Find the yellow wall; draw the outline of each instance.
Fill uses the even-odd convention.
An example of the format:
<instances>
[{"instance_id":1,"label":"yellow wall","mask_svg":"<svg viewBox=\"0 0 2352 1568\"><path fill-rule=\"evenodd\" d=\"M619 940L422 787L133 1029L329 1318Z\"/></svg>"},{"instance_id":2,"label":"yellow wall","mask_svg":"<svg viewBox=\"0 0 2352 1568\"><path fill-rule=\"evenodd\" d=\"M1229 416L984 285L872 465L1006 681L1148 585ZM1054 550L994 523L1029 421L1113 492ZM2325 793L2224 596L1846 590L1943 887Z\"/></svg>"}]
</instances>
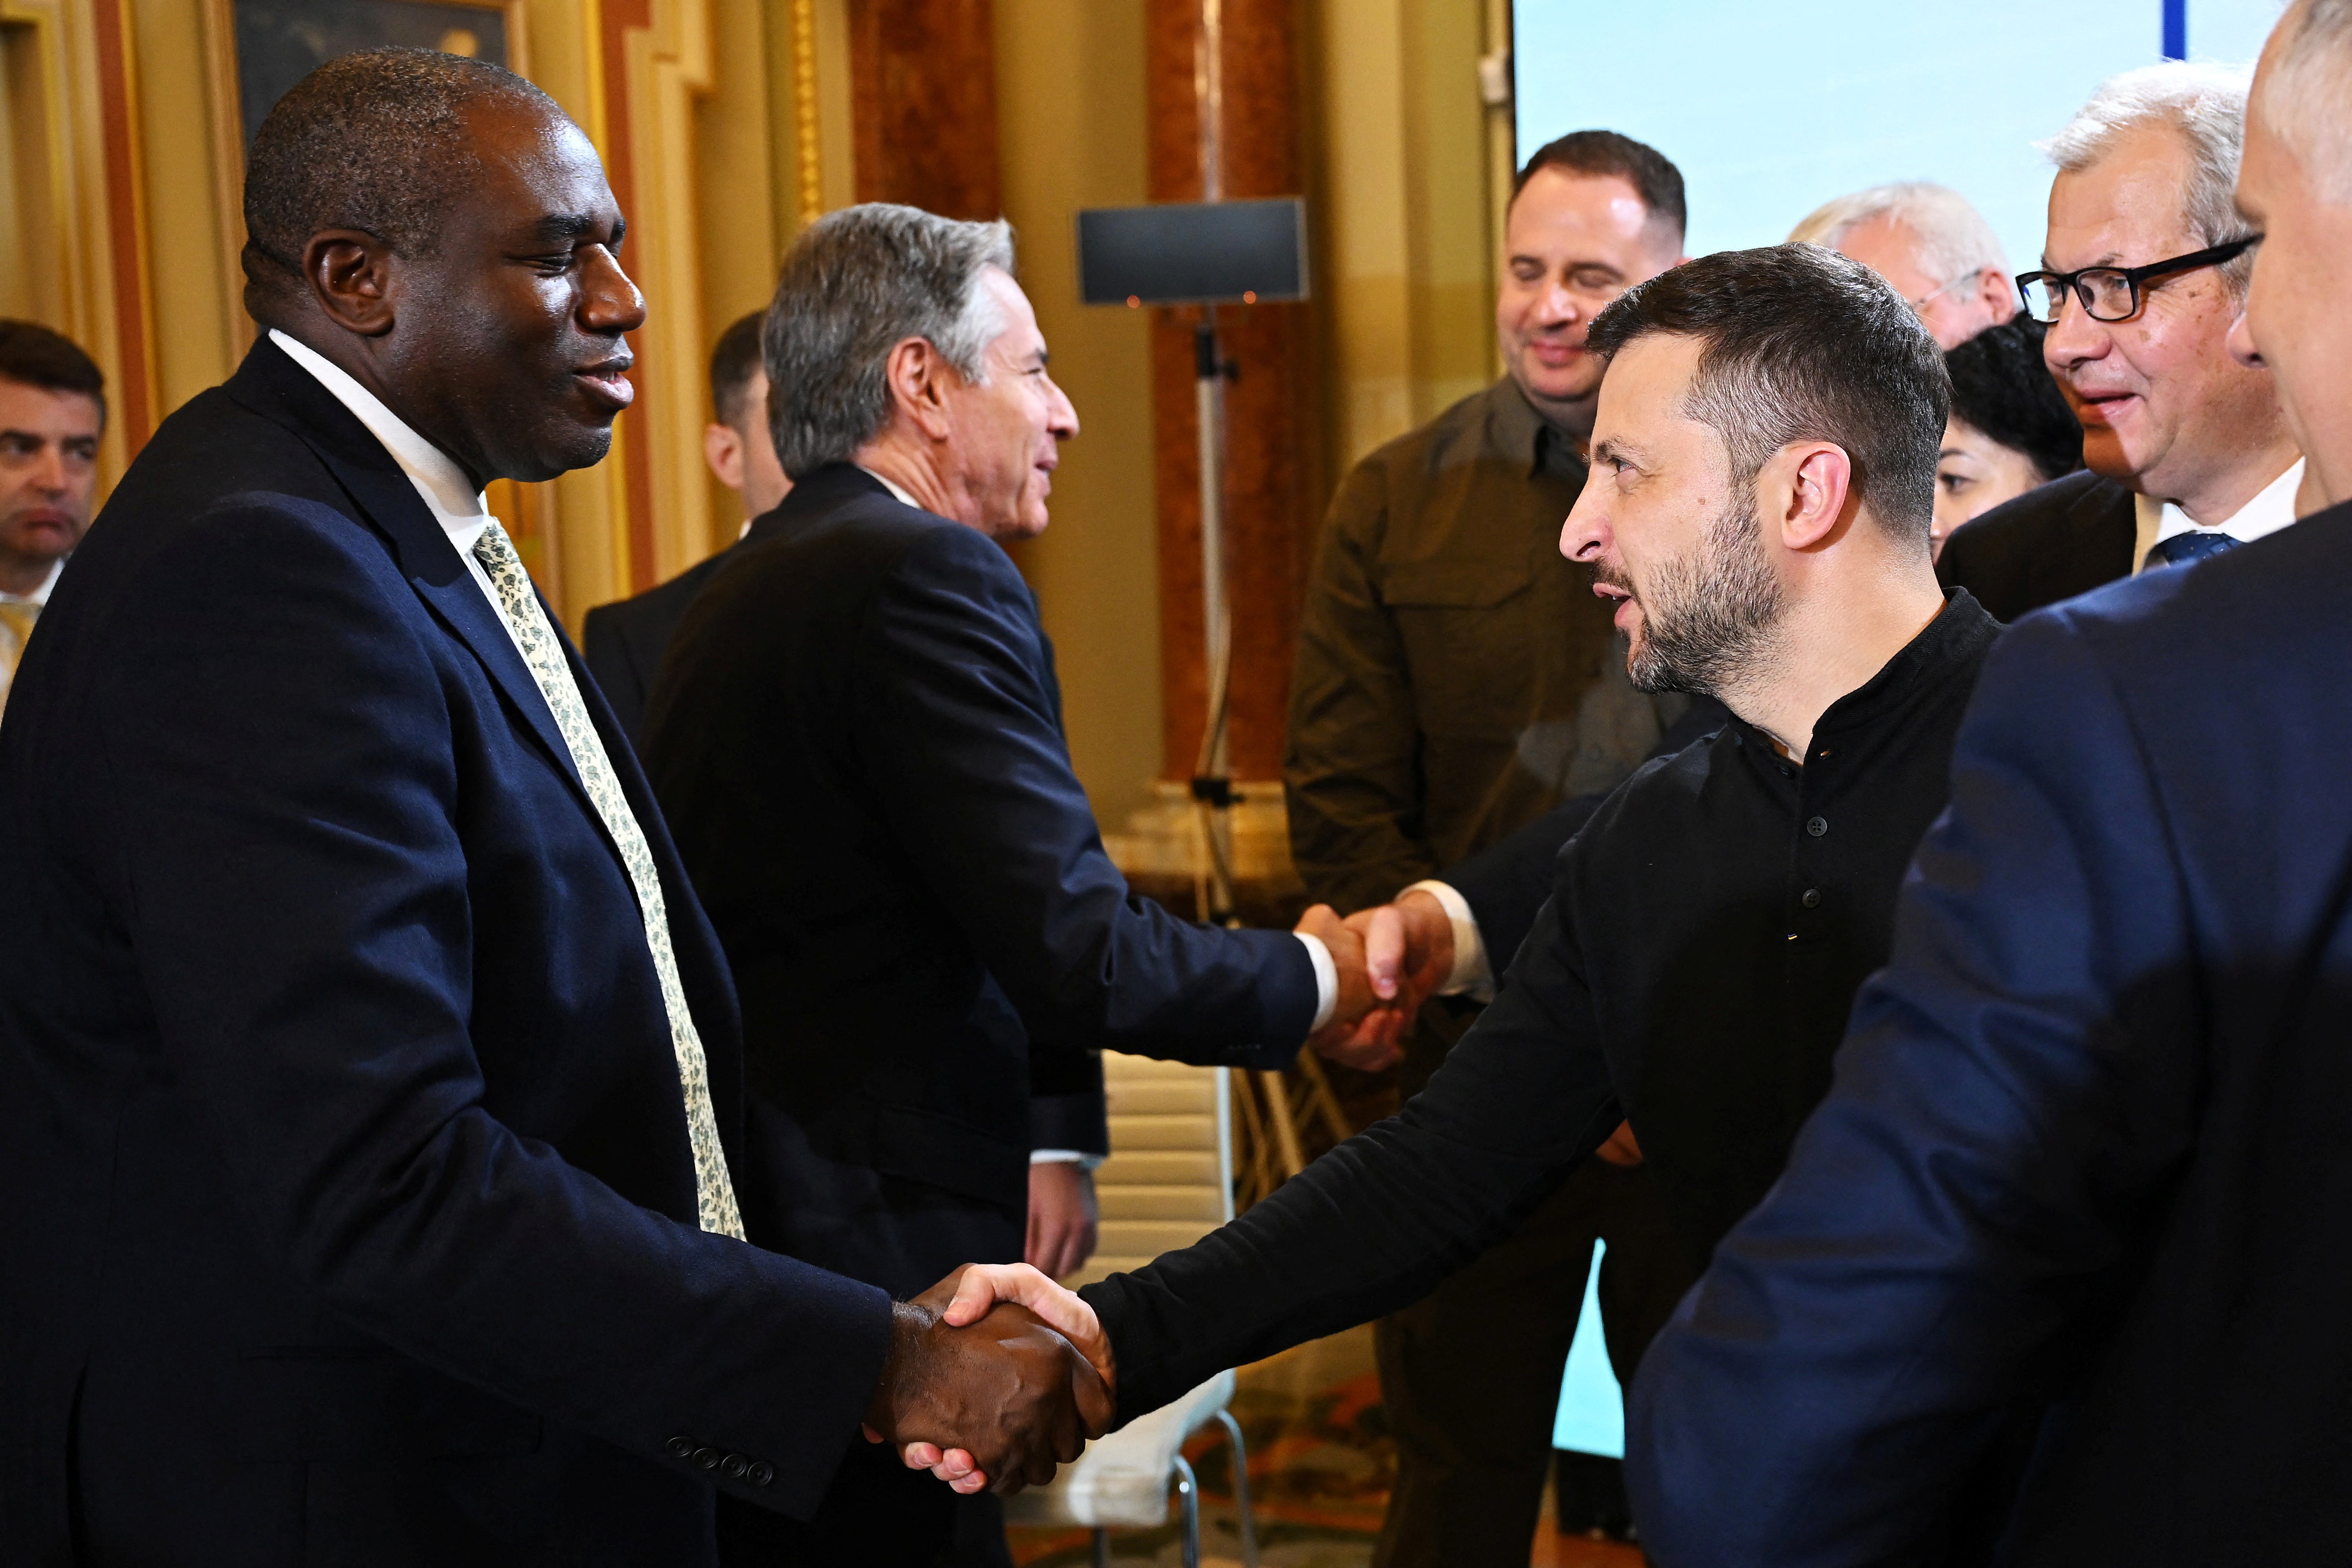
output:
<instances>
[{"instance_id":1,"label":"yellow wall","mask_svg":"<svg viewBox=\"0 0 2352 1568\"><path fill-rule=\"evenodd\" d=\"M1330 443L1335 472L1490 382L1496 373L1492 323L1495 255L1487 172L1488 113L1478 98L1477 67L1497 21L1493 10L1457 0L1315 0L1311 50L1321 204L1318 226Z\"/></svg>"},{"instance_id":2,"label":"yellow wall","mask_svg":"<svg viewBox=\"0 0 2352 1568\"><path fill-rule=\"evenodd\" d=\"M1022 273L1084 426L1057 473L1052 528L1019 553L1058 646L1074 759L1104 821L1116 826L1148 800L1161 737L1148 324L1142 314L1076 304L1072 215L1081 206L1140 203L1146 192L1144 0L995 0L996 71L1004 205L1020 235ZM1475 63L1508 24L1504 0L1303 0L1321 369L1332 473L1493 375L1490 143L1507 125L1479 103ZM853 199L846 0L656 0L656 26L631 67L641 186L631 266L645 267L652 308L697 324L694 344L671 339L646 370L672 392L658 475L660 567L673 571L732 537L740 514L698 467L701 361L718 330L767 298L781 251L808 215L802 129L814 121L817 211ZM228 0L130 0L161 412L229 375L251 332L237 302L235 126L224 90ZM554 544L541 574L569 621L629 589L616 463L550 486ZM520 0L528 72L600 140L608 94L596 47L597 0ZM13 176L0 259L36 243ZM30 15L47 0L0 0L0 10ZM803 73L795 39L814 38L813 73ZM802 114L803 82L813 75L814 114ZM0 281L0 299L28 291L15 277Z\"/></svg>"},{"instance_id":3,"label":"yellow wall","mask_svg":"<svg viewBox=\"0 0 2352 1568\"><path fill-rule=\"evenodd\" d=\"M1021 276L1050 347L1053 373L1076 405L1082 434L1066 445L1055 480L1049 530L1018 552L1056 646L1074 761L1101 821L1114 827L1145 801L1160 763L1161 726L1149 329L1145 312L1077 304L1073 214L1083 206L1137 204L1145 199L1144 33L1141 0L995 0L996 88L1004 209L1016 230Z\"/></svg>"}]
</instances>

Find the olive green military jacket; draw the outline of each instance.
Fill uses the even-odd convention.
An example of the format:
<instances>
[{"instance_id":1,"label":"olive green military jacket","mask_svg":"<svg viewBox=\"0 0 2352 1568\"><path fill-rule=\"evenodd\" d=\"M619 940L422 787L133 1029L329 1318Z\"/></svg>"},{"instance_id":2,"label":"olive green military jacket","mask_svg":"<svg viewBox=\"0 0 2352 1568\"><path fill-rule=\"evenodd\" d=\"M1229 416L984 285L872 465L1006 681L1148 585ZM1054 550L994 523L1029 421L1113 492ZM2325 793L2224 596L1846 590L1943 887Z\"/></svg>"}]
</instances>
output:
<instances>
[{"instance_id":1,"label":"olive green military jacket","mask_svg":"<svg viewBox=\"0 0 2352 1568\"><path fill-rule=\"evenodd\" d=\"M1560 557L1559 532L1586 472L1569 438L1545 423L1507 377L1361 460L1342 483L1328 516L1304 612L1291 702L1285 779L1292 854L1311 895L1346 911L1379 903L1519 827L1565 798L1611 789L1645 757L1685 701L1640 695L1628 683L1610 604L1592 594L1591 571Z\"/></svg>"}]
</instances>

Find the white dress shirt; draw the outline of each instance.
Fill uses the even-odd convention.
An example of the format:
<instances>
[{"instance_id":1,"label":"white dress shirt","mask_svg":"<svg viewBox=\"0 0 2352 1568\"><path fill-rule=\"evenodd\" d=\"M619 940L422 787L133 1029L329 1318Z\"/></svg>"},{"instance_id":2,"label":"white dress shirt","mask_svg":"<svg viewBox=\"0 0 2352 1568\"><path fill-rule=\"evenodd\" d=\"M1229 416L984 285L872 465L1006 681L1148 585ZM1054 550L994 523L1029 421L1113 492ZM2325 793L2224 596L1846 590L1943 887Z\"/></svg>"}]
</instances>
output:
<instances>
[{"instance_id":1,"label":"white dress shirt","mask_svg":"<svg viewBox=\"0 0 2352 1568\"><path fill-rule=\"evenodd\" d=\"M484 494L474 490L454 460L394 413L352 376L315 351L274 328L268 337L338 400L377 438L416 489L432 516L446 534L498 622L521 653L520 643L473 548L492 519Z\"/></svg>"},{"instance_id":2,"label":"white dress shirt","mask_svg":"<svg viewBox=\"0 0 2352 1568\"><path fill-rule=\"evenodd\" d=\"M2295 522L2294 502L2305 471L2305 461L2299 457L2284 473L2249 500L2236 514L2218 524L2200 525L2187 516L2176 504L2143 495L2135 496L2137 529L2133 575L2145 570L2150 552L2159 542L2188 532L2223 533L2242 543L2251 542Z\"/></svg>"},{"instance_id":3,"label":"white dress shirt","mask_svg":"<svg viewBox=\"0 0 2352 1568\"><path fill-rule=\"evenodd\" d=\"M43 581L27 593L18 595L0 591L0 602L13 602L28 603L45 607L62 571L66 558L62 557L56 560Z\"/></svg>"},{"instance_id":4,"label":"white dress shirt","mask_svg":"<svg viewBox=\"0 0 2352 1568\"><path fill-rule=\"evenodd\" d=\"M1439 995L1466 995L1482 1004L1493 1001L1496 991L1496 980L1476 920L1465 899L1451 885L1434 879L1420 881L1401 891L1397 898L1416 891L1429 893L1444 908L1452 929L1454 961L1449 979L1436 989Z\"/></svg>"}]
</instances>

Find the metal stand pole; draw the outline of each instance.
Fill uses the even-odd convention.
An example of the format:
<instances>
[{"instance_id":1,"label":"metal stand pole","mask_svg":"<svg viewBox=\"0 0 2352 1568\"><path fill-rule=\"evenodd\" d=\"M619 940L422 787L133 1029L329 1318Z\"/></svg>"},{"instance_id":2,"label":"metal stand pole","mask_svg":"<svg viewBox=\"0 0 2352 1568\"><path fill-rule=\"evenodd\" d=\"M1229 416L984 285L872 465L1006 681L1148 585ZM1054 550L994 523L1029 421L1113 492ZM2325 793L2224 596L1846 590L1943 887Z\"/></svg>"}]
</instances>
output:
<instances>
[{"instance_id":1,"label":"metal stand pole","mask_svg":"<svg viewBox=\"0 0 2352 1568\"><path fill-rule=\"evenodd\" d=\"M1223 548L1222 492L1226 373L1217 337L1214 306L1209 306L1194 333L1201 504L1201 535L1207 711L1192 786L1208 857L1208 906L1202 917L1216 925L1235 925L1230 809L1234 801L1227 749L1227 720L1232 636Z\"/></svg>"}]
</instances>

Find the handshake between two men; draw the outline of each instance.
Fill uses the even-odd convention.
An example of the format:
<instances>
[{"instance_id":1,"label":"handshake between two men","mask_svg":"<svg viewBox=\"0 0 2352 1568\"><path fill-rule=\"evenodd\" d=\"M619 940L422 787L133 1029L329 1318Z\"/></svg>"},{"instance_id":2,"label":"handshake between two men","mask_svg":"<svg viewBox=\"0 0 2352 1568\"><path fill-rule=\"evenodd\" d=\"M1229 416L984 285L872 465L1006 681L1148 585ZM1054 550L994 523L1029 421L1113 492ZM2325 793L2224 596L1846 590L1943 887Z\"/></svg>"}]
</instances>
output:
<instances>
[{"instance_id":1,"label":"handshake between two men","mask_svg":"<svg viewBox=\"0 0 2352 1568\"><path fill-rule=\"evenodd\" d=\"M1322 941L1333 958L1339 979L1339 1002L1329 1021L1307 1040L1325 1058L1361 1071L1379 1071L1394 1064L1402 1053L1403 1038L1423 1000L1450 986L1455 967L1454 923L1445 908L1432 894L1415 888L1388 904L1360 911L1343 920L1326 904L1311 907L1295 929Z\"/></svg>"},{"instance_id":2,"label":"handshake between two men","mask_svg":"<svg viewBox=\"0 0 2352 1568\"><path fill-rule=\"evenodd\" d=\"M894 1311L892 1348L864 1422L867 1439L897 1445L909 1468L929 1469L962 1494L987 1489L1005 1494L1045 1482L1111 1425L1116 1381L1108 1344L1096 1314L1082 1300L1029 1264L969 1265ZM1428 893L1413 891L1396 902L1340 919L1328 904L1311 908L1296 929L1324 942L1337 972L1339 997L1331 1019L1308 1042L1329 1060L1370 1071L1396 1061L1403 1036L1422 1001L1447 984L1454 960L1454 926L1444 906Z\"/></svg>"}]
</instances>

